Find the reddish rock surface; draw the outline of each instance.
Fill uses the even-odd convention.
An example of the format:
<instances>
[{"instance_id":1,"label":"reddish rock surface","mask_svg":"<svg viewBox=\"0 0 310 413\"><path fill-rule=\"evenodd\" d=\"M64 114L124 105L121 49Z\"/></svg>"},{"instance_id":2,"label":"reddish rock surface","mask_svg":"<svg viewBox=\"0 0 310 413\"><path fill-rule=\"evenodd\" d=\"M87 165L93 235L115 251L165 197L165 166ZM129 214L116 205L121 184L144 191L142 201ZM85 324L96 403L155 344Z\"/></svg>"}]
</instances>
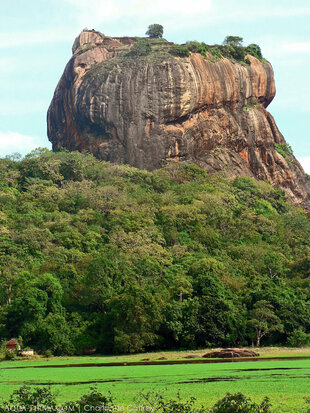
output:
<instances>
[{"instance_id":1,"label":"reddish rock surface","mask_svg":"<svg viewBox=\"0 0 310 413\"><path fill-rule=\"evenodd\" d=\"M275 148L275 144L284 144L285 140L279 131L273 118L266 108L275 96L275 86L272 66L248 55L249 65L242 65L223 58L215 62L193 53L188 58L179 58L168 55L162 59L154 57L154 53L148 58L130 58L120 57L120 53L130 49L136 38L111 38L96 31L84 30L73 44L73 55L66 67L57 87L48 112L48 135L54 149L64 147L72 150L89 151L101 159L117 163L125 163L140 168L152 170L160 167L169 161L195 163L209 172L231 177L248 176L267 181L283 189L293 202L310 208L310 185L299 162L291 155L284 157Z\"/></svg>"},{"instance_id":2,"label":"reddish rock surface","mask_svg":"<svg viewBox=\"0 0 310 413\"><path fill-rule=\"evenodd\" d=\"M230 349L225 349L208 353L202 356L205 358L227 358L246 357L257 357L260 355L259 354L253 351L246 349L232 348L228 348Z\"/></svg>"}]
</instances>

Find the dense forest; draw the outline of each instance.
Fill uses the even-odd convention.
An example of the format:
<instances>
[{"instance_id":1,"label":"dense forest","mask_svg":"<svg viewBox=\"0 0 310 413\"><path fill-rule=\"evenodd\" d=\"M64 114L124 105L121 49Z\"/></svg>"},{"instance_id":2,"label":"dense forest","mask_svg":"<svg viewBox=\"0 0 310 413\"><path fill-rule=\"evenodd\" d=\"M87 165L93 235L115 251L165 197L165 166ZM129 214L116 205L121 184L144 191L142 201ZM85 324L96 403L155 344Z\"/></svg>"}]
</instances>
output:
<instances>
[{"instance_id":1,"label":"dense forest","mask_svg":"<svg viewBox=\"0 0 310 413\"><path fill-rule=\"evenodd\" d=\"M61 152L55 153L40 148L22 159L12 156L0 160L0 272L0 339L23 337L23 346L30 346L41 352L49 350L56 354L73 354L92 347L103 353L137 352L146 350L260 344L305 345L310 336L310 220L302 209L291 205L285 198L284 193L265 182L259 182L247 177L228 179L208 174L196 166L174 163L152 173L122 165L113 165L98 160L88 154Z\"/></svg>"}]
</instances>

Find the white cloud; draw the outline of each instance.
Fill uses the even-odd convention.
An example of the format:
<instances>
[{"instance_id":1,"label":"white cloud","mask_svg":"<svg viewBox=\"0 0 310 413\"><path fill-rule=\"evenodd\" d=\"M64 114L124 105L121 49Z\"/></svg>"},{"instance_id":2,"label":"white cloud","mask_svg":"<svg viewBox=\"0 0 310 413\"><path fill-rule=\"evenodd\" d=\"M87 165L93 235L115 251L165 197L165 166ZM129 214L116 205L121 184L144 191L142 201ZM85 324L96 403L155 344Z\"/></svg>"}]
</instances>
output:
<instances>
[{"instance_id":1,"label":"white cloud","mask_svg":"<svg viewBox=\"0 0 310 413\"><path fill-rule=\"evenodd\" d=\"M282 45L282 50L285 52L292 54L302 53L302 54L306 53L310 53L310 42L288 42Z\"/></svg>"},{"instance_id":2,"label":"white cloud","mask_svg":"<svg viewBox=\"0 0 310 413\"><path fill-rule=\"evenodd\" d=\"M17 132L10 131L5 132L0 131L0 156L5 156L17 152L23 155L38 147L47 146L44 139L37 137L24 135Z\"/></svg>"},{"instance_id":3,"label":"white cloud","mask_svg":"<svg viewBox=\"0 0 310 413\"><path fill-rule=\"evenodd\" d=\"M260 41L260 45L265 55L272 56L274 62L275 60L281 64L285 65L294 66L297 64L302 64L303 61L309 57L310 49L310 42L297 39L292 40L292 36L291 38L278 35L270 35L261 36ZM292 54L294 54L294 59L292 58Z\"/></svg>"},{"instance_id":4,"label":"white cloud","mask_svg":"<svg viewBox=\"0 0 310 413\"><path fill-rule=\"evenodd\" d=\"M42 44L72 42L79 31L86 27L105 30L104 24L110 28L115 24L115 35L122 33L125 24L128 35L128 27L132 26L136 30L150 23L161 23L171 31L180 30L188 28L235 21L243 22L256 21L260 19L278 18L310 15L310 7L288 7L284 4L280 6L270 4L270 0L264 0L256 4L247 0L238 0L237 4L231 0L191 0L190 4L187 0L157 0L157 2L149 0L54 0L56 4L66 4L70 6L70 11L68 15L68 26L64 28L51 26L41 30L33 30L0 32L0 49L23 46L29 46ZM290 43L296 50L309 52L309 43ZM283 47L290 48L289 44Z\"/></svg>"},{"instance_id":5,"label":"white cloud","mask_svg":"<svg viewBox=\"0 0 310 413\"><path fill-rule=\"evenodd\" d=\"M255 4L246 0L241 0L237 3L230 0L222 0L217 2L214 0L192 0L189 4L188 0L158 0L155 2L152 0L97 0L57 0L69 4L75 9L75 14L80 24L98 23L102 23L120 19L124 17L129 19L133 17L137 20L142 17L143 19L150 18L169 18L170 23L180 18L185 17L189 27L197 22L189 19L194 16L198 18L203 17L205 21L216 19L218 21L227 19L232 20L236 18L244 20L263 18L276 18L310 15L310 7L286 7L282 4L279 6L274 6L270 4L270 0L266 0Z\"/></svg>"},{"instance_id":6,"label":"white cloud","mask_svg":"<svg viewBox=\"0 0 310 413\"><path fill-rule=\"evenodd\" d=\"M260 42L263 49L264 54L272 56L273 60L277 60L281 65L290 66L297 66L303 63L305 59L308 59L308 55L310 52L310 42L296 41L292 41L288 39L284 39L277 36L269 36L267 37L262 37L261 42ZM292 55L295 55L293 60Z\"/></svg>"},{"instance_id":7,"label":"white cloud","mask_svg":"<svg viewBox=\"0 0 310 413\"><path fill-rule=\"evenodd\" d=\"M238 18L244 20L248 20L264 18L281 18L303 16L310 14L310 7L299 8L297 7L289 8L282 6L278 7L274 7L270 6L270 3L266 4L266 8L260 1L256 6L251 2L246 1L242 8L236 9L235 2L231 3L234 11L233 15L229 15L230 18Z\"/></svg>"},{"instance_id":8,"label":"white cloud","mask_svg":"<svg viewBox=\"0 0 310 413\"><path fill-rule=\"evenodd\" d=\"M74 30L60 30L56 28L51 28L38 31L40 30L32 31L10 32L0 32L0 49L16 47L25 46L30 46L48 43L63 43L69 41L70 43L76 34Z\"/></svg>"},{"instance_id":9,"label":"white cloud","mask_svg":"<svg viewBox=\"0 0 310 413\"><path fill-rule=\"evenodd\" d=\"M302 95L302 90L298 90L299 94L296 96L296 91L292 90L288 90L284 93L282 93L276 97L272 103L272 110L290 110L297 111L301 114L310 112L310 104L308 100L307 95ZM297 87L295 84L295 90Z\"/></svg>"},{"instance_id":10,"label":"white cloud","mask_svg":"<svg viewBox=\"0 0 310 413\"><path fill-rule=\"evenodd\" d=\"M1 116L14 116L14 114L23 115L28 115L42 113L42 111L46 112L48 108L48 102L44 101L37 101L31 100L31 97L26 98L18 100L19 99L0 99L0 112Z\"/></svg>"},{"instance_id":11,"label":"white cloud","mask_svg":"<svg viewBox=\"0 0 310 413\"><path fill-rule=\"evenodd\" d=\"M298 159L301 164L303 167L306 173L310 174L310 156L308 157L301 157Z\"/></svg>"},{"instance_id":12,"label":"white cloud","mask_svg":"<svg viewBox=\"0 0 310 413\"><path fill-rule=\"evenodd\" d=\"M212 5L212 0L192 0L189 5L188 0L169 1L165 0L157 0L156 2L148 0L104 0L91 0L87 1L83 0L57 0L71 5L75 19L81 28L86 26L89 28L97 27L104 24L109 24L126 19L127 24L131 22L135 27L141 23L160 23L162 24L169 23L170 28L174 25L179 28L186 26L194 26L197 22L197 18L206 21Z\"/></svg>"},{"instance_id":13,"label":"white cloud","mask_svg":"<svg viewBox=\"0 0 310 413\"><path fill-rule=\"evenodd\" d=\"M270 5L270 0L266 0L256 5L246 0L241 0L237 3L231 0L191 0L190 4L187 0L157 0L157 2L149 0L54 0L56 4L66 4L70 6L70 11L68 15L68 27L57 27L51 26L41 30L33 30L0 32L0 49L22 46L29 46L42 44L71 42L81 29L87 27L105 30L105 26L115 27L113 34L121 34L125 24L128 35L128 28L132 27L136 31L151 23L161 23L171 31L180 30L187 28L237 21L244 22L255 21L259 19L276 18L310 15L310 7L290 7ZM296 44L296 49L306 47L308 52L308 44Z\"/></svg>"},{"instance_id":14,"label":"white cloud","mask_svg":"<svg viewBox=\"0 0 310 413\"><path fill-rule=\"evenodd\" d=\"M256 3L245 0L200 0L156 0L115 0L54 0L61 4L65 3L70 6L70 14L79 30L86 27L110 32L114 35L123 35L125 30L127 35L143 35L147 24L154 23L163 24L165 29L171 33L186 29L207 27L212 25L227 24L236 21L241 23L256 22L263 19L280 19L289 17L310 15L310 6L300 7L282 0L281 5L273 3L269 0L262 0Z\"/></svg>"}]
</instances>

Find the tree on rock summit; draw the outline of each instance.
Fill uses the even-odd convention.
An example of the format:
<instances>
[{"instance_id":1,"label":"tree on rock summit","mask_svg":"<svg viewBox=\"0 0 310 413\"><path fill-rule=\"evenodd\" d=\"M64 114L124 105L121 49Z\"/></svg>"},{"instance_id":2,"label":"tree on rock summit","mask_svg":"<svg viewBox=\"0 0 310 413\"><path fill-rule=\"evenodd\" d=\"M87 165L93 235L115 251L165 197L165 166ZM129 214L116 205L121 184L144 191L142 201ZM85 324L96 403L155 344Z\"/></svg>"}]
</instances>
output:
<instances>
[{"instance_id":1,"label":"tree on rock summit","mask_svg":"<svg viewBox=\"0 0 310 413\"><path fill-rule=\"evenodd\" d=\"M148 26L148 30L146 31L146 35L150 36L148 37L162 38L163 34L163 30L164 30L162 25L158 24L152 24Z\"/></svg>"}]
</instances>

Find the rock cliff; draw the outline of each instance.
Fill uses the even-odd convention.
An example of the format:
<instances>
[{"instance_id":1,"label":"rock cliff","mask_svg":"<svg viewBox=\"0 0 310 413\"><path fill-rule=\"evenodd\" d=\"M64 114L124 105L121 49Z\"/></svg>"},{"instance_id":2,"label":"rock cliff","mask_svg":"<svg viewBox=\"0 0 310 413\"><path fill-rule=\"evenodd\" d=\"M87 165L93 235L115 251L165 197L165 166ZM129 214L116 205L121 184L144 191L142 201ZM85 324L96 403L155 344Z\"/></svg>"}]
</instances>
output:
<instances>
[{"instance_id":1,"label":"rock cliff","mask_svg":"<svg viewBox=\"0 0 310 413\"><path fill-rule=\"evenodd\" d=\"M275 96L275 86L272 65L264 63L252 56L247 56L248 64L239 64L223 57L217 60L194 53L185 58L175 57L168 53L169 44L160 43L152 45L152 52L147 56L133 57L128 54L136 38L111 38L93 30L84 30L74 42L73 53L58 84L48 112L48 135L54 149L62 147L72 150L89 151L101 159L117 163L126 163L136 167L151 170L160 167L169 161L195 163L207 171L232 177L244 175L267 181L283 189L294 202L310 209L310 185L299 162L290 154L273 118L266 108Z\"/></svg>"}]
</instances>

